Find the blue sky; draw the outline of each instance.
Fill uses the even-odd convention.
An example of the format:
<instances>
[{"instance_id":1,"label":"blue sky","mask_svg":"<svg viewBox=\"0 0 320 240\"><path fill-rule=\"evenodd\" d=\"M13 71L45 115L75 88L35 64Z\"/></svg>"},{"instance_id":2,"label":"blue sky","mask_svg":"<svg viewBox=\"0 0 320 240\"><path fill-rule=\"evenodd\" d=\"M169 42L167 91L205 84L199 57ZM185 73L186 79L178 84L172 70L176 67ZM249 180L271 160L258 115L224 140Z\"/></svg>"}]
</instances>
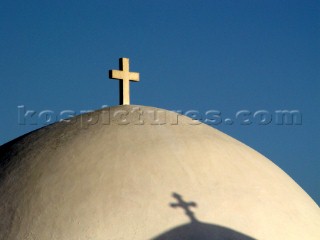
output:
<instances>
[{"instance_id":1,"label":"blue sky","mask_svg":"<svg viewBox=\"0 0 320 240\"><path fill-rule=\"evenodd\" d=\"M0 145L32 130L43 126L43 121L36 125L19 125L18 106L24 105L25 109L39 112L48 109L57 113L69 109L76 111L97 109L104 105L118 105L118 81L108 80L107 71L118 67L118 57L129 57L131 61L131 70L140 72L141 82L131 84L132 104L152 106L173 110L196 110L204 114L207 110L220 110L222 120L227 117L233 119L238 111L247 110L253 113L260 110L268 111L272 117L276 110L299 110L302 116L302 125L280 125L273 122L263 126L253 118L253 124L247 125L236 123L229 125L223 122L215 127L252 147L276 163L304 188L315 201L320 204L320 178L319 113L320 7L320 1L271 0L223 1L90 1L0 1L0 60L1 98L0 107L2 114L0 129Z\"/></svg>"}]
</instances>

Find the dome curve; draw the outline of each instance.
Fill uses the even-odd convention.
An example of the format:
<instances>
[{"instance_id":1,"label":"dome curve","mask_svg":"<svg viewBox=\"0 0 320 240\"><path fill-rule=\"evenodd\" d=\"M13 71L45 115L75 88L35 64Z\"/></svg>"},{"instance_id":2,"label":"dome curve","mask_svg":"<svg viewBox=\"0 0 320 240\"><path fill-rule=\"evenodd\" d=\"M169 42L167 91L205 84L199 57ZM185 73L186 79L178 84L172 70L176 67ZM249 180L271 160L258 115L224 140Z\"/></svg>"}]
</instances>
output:
<instances>
[{"instance_id":1,"label":"dome curve","mask_svg":"<svg viewBox=\"0 0 320 240\"><path fill-rule=\"evenodd\" d=\"M129 105L109 108L78 116L67 122L60 122L40 129L1 146L0 208L0 239L14 240L19 239L60 240L91 239L99 240L114 239L161 239L161 234L190 221L181 209L173 209L168 204L174 201L171 196L172 192L176 192L197 203L197 208L192 209L198 222L225 227L257 239L320 239L320 212L318 207L312 200L290 177L265 157L238 141L204 124L198 124L189 118L164 110L150 107Z\"/></svg>"}]
</instances>

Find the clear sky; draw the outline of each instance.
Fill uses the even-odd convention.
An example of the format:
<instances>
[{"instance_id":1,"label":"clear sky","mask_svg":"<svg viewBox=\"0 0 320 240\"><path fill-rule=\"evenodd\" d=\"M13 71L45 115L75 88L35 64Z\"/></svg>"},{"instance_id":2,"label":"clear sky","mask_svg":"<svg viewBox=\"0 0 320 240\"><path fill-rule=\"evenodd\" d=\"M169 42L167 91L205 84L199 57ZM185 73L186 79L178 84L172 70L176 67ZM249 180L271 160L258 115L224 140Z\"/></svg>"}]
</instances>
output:
<instances>
[{"instance_id":1,"label":"clear sky","mask_svg":"<svg viewBox=\"0 0 320 240\"><path fill-rule=\"evenodd\" d=\"M132 104L152 106L173 110L196 110L203 114L210 109L220 111L222 122L215 127L250 146L269 158L284 170L320 205L320 176L319 112L320 14L320 1L275 0L177 1L170 0L152 1L60 1L31 1L1 0L0 5L0 61L1 97L0 108L2 112L0 131L0 145L32 130L44 126L43 118L37 119L37 125L22 124L18 116L18 106L24 106L24 110L33 110L39 113L44 110L51 110L57 115L64 110L72 110L78 113L82 110L98 109L103 105L118 105L118 81L108 80L107 71L118 67L118 57L129 57L131 61L131 70L140 72L140 82L131 84L132 95L131 100ZM302 117L302 124L280 125L274 120L276 110L298 110ZM236 112L248 109L253 124L245 125L236 120ZM259 124L259 118L252 115L259 110L265 110L273 119L268 125ZM224 118L234 119L234 124L226 124Z\"/></svg>"}]
</instances>

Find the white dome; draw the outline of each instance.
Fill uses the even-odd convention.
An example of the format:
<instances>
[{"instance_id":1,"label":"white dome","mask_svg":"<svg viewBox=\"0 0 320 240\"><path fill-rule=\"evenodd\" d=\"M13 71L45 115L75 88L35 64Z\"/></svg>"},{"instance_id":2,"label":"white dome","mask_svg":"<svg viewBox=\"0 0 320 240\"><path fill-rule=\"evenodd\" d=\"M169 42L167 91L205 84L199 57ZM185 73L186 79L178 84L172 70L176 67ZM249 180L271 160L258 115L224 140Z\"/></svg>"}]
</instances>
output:
<instances>
[{"instance_id":1,"label":"white dome","mask_svg":"<svg viewBox=\"0 0 320 240\"><path fill-rule=\"evenodd\" d=\"M139 240L147 239L166 240L250 239L297 240L320 240L320 210L310 197L285 173L265 157L238 141L204 124L194 125L192 120L169 111L148 107L131 105L114 107L78 116L68 123L62 122L51 125L28 134L1 146L0 174L0 239L17 240ZM180 201L182 208L174 205ZM159 122L154 121L154 117L160 118Z\"/></svg>"}]
</instances>

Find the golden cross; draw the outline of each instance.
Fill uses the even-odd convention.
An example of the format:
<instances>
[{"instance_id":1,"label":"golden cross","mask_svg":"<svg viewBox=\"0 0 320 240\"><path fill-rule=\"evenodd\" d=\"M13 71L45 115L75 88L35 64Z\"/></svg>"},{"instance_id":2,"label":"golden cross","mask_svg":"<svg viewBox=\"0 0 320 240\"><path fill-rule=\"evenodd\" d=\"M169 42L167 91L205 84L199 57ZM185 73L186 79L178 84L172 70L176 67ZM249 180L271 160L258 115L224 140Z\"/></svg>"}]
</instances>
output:
<instances>
[{"instance_id":1,"label":"golden cross","mask_svg":"<svg viewBox=\"0 0 320 240\"><path fill-rule=\"evenodd\" d=\"M130 81L139 81L139 73L135 72L130 72L129 69L129 59L127 58L120 58L119 61L119 69L121 70L110 70L109 73L109 78L113 79L117 79L121 81L119 81L120 105L130 105Z\"/></svg>"}]
</instances>

